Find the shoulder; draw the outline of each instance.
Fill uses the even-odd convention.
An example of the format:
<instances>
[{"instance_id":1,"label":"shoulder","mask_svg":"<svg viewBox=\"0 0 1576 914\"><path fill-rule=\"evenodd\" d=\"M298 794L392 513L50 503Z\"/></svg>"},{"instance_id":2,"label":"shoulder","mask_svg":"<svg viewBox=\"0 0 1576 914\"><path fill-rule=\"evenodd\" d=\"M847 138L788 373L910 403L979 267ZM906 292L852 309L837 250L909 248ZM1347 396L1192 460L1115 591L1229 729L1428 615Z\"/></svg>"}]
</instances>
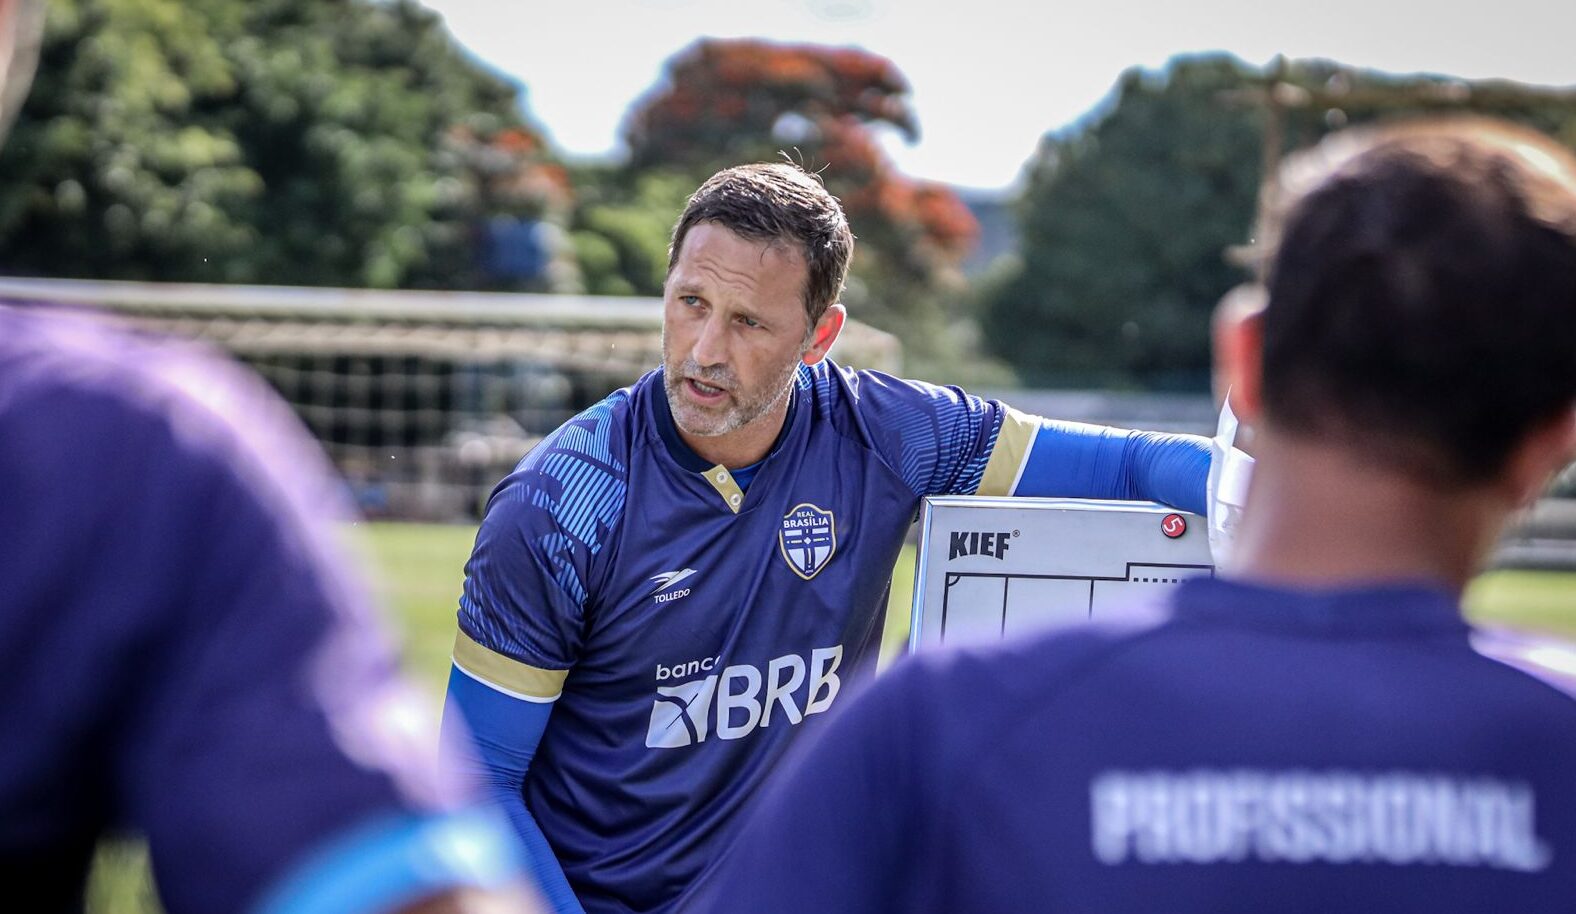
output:
<instances>
[{"instance_id":1,"label":"shoulder","mask_svg":"<svg viewBox=\"0 0 1576 914\"><path fill-rule=\"evenodd\" d=\"M244 436L227 418L227 408L248 393L243 377L234 366L191 345L134 333L83 315L51 312L44 306L21 308L0 305L0 369L3 373L0 406L6 416L56 412L56 419L38 425L38 430L63 434L88 431L89 426L68 420L74 415L89 414L121 431L149 426L164 427L189 419L235 440Z\"/></svg>"},{"instance_id":2,"label":"shoulder","mask_svg":"<svg viewBox=\"0 0 1576 914\"><path fill-rule=\"evenodd\" d=\"M900 453L916 449L926 451L936 442L951 447L993 432L999 424L1003 407L995 401L981 399L960 388L898 377L875 370L850 369L827 360L800 370L799 387L808 394L820 418L834 422L841 431L866 439L885 452Z\"/></svg>"},{"instance_id":3,"label":"shoulder","mask_svg":"<svg viewBox=\"0 0 1576 914\"><path fill-rule=\"evenodd\" d=\"M631 452L641 437L641 412L645 387L652 382L652 375L647 375L630 387L617 390L564 423L548 435L522 458L500 489L523 481L546 478L560 485L566 494L585 495L607 488L621 486L629 472Z\"/></svg>"},{"instance_id":4,"label":"shoulder","mask_svg":"<svg viewBox=\"0 0 1576 914\"><path fill-rule=\"evenodd\" d=\"M962 406L980 400L955 386L939 385L919 380L902 378L876 370L847 368L828 358L812 366L801 367L798 378L799 388L812 394L818 403L831 407L880 410L890 408L935 408L949 406Z\"/></svg>"},{"instance_id":5,"label":"shoulder","mask_svg":"<svg viewBox=\"0 0 1576 914\"><path fill-rule=\"evenodd\" d=\"M624 511L633 453L643 445L646 388L655 380L650 373L631 386L614 392L554 430L520 460L514 470L497 485L489 501L487 519L493 523L506 522L525 528L554 527L599 550L606 533Z\"/></svg>"},{"instance_id":6,"label":"shoulder","mask_svg":"<svg viewBox=\"0 0 1576 914\"><path fill-rule=\"evenodd\" d=\"M1576 643L1562 639L1496 627L1474 627L1471 637L1472 647L1478 655L1525 679L1527 685L1554 693L1565 699L1576 699Z\"/></svg>"},{"instance_id":7,"label":"shoulder","mask_svg":"<svg viewBox=\"0 0 1576 914\"><path fill-rule=\"evenodd\" d=\"M649 385L659 382L652 371L632 385L613 392L558 427L522 458L516 469L542 466L555 456L571 458L578 463L599 466L614 474L627 474L630 450L640 438L641 412Z\"/></svg>"},{"instance_id":8,"label":"shoulder","mask_svg":"<svg viewBox=\"0 0 1576 914\"><path fill-rule=\"evenodd\" d=\"M95 491L94 486L115 487L120 498L165 488L190 489L196 472L234 478L261 498L317 514L343 505L342 494L332 486L325 461L288 408L262 382L227 357L186 343L137 334L84 316L0 305L0 427L11 446L5 449L10 470L49 474L68 480L77 491ZM29 454L49 460L28 467Z\"/></svg>"}]
</instances>

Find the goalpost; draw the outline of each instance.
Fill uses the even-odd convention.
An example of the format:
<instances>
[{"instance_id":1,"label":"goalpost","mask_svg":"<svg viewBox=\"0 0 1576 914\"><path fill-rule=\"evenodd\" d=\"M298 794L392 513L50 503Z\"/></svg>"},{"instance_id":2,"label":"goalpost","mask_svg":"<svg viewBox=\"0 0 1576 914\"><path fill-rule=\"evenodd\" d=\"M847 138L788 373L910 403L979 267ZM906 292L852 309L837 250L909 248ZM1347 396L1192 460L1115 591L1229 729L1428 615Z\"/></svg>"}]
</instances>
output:
<instances>
[{"instance_id":1,"label":"goalpost","mask_svg":"<svg viewBox=\"0 0 1576 914\"><path fill-rule=\"evenodd\" d=\"M661 299L652 298L447 292L403 292L285 287L249 287L0 278L0 297L108 312L146 331L198 340L225 350L255 369L289 402L344 475L363 515L418 520L475 520L489 491L542 436L587 406L660 364ZM889 335L852 322L837 344L837 357L847 364L896 370L899 344Z\"/></svg>"}]
</instances>

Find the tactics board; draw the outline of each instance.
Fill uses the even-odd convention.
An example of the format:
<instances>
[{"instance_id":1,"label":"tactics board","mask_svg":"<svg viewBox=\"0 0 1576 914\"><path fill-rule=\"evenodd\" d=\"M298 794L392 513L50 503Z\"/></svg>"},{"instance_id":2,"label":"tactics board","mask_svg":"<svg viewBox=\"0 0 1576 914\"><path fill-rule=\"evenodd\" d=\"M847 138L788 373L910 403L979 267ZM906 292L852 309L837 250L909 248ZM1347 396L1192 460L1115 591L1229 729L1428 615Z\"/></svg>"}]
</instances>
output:
<instances>
[{"instance_id":1,"label":"tactics board","mask_svg":"<svg viewBox=\"0 0 1576 914\"><path fill-rule=\"evenodd\" d=\"M997 640L1025 632L1078 624L1094 618L1138 610L1152 605L1184 578L1214 574L1204 517L1148 502L952 496L927 498L921 513L909 651L935 645Z\"/></svg>"}]
</instances>

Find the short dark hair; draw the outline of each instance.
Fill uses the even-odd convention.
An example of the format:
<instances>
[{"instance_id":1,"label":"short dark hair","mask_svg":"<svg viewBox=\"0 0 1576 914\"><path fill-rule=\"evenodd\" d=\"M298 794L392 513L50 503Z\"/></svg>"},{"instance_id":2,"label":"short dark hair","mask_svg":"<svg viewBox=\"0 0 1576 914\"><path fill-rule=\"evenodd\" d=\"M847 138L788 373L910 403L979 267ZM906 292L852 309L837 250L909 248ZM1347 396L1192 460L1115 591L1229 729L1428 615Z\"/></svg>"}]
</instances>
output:
<instances>
[{"instance_id":1,"label":"short dark hair","mask_svg":"<svg viewBox=\"0 0 1576 914\"><path fill-rule=\"evenodd\" d=\"M732 167L714 174L690 197L674 229L669 254L668 270L673 269L689 230L701 222L714 222L750 240L796 244L808 267L803 297L811 328L841 295L853 249L853 237L839 201L826 190L819 177L789 163L762 163Z\"/></svg>"},{"instance_id":2,"label":"short dark hair","mask_svg":"<svg viewBox=\"0 0 1576 914\"><path fill-rule=\"evenodd\" d=\"M1442 484L1481 484L1501 472L1513 448L1535 427L1576 405L1576 159L1568 149L1533 131L1484 118L1416 121L1334 135L1283 168L1283 200L1263 317L1263 399L1266 421L1294 433L1340 439L1379 459Z\"/></svg>"}]
</instances>

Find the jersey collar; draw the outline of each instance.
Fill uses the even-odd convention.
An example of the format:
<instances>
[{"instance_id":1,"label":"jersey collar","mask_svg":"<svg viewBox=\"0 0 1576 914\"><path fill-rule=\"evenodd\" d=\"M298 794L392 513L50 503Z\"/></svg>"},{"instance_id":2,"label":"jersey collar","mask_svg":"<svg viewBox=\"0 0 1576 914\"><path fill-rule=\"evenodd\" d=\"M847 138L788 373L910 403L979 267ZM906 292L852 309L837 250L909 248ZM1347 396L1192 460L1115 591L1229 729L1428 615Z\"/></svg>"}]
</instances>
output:
<instances>
[{"instance_id":1,"label":"jersey collar","mask_svg":"<svg viewBox=\"0 0 1576 914\"><path fill-rule=\"evenodd\" d=\"M683 441L673 419L666 393L663 369L659 368L655 373L652 389L652 418L659 437L672 460L684 471L697 475L713 489L726 507L736 515L742 509L745 495L728 469L720 464L711 464L697 454ZM782 428L765 457L757 464L760 468L755 475L756 486L770 469L772 459L782 447L795 423L798 412L798 401L802 385L796 373L789 395L788 409Z\"/></svg>"}]
</instances>

